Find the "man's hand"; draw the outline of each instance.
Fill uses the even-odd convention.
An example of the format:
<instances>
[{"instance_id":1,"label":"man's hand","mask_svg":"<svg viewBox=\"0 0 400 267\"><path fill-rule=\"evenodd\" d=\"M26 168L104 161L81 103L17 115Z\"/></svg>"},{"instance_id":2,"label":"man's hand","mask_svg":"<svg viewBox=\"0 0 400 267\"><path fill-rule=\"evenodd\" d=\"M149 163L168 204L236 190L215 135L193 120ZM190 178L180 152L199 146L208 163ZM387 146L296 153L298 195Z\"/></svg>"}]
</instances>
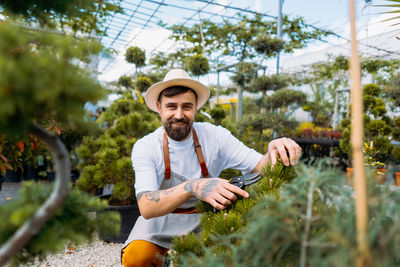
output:
<instances>
[{"instance_id":1,"label":"man's hand","mask_svg":"<svg viewBox=\"0 0 400 267\"><path fill-rule=\"evenodd\" d=\"M231 184L226 180L218 178L209 178L205 179L194 179L187 182L184 186L184 190L191 193L196 197L201 200L207 202L215 208L221 210L232 204L237 198L235 194L239 195L243 197L248 198L249 194L245 191Z\"/></svg>"},{"instance_id":2,"label":"man's hand","mask_svg":"<svg viewBox=\"0 0 400 267\"><path fill-rule=\"evenodd\" d=\"M298 160L301 155L301 147L295 142L289 138L284 137L284 138L275 139L269 143L268 147L268 151L266 155L267 162L271 162L272 166L276 165L277 159L278 154L282 160L282 161L285 166L293 165L297 164ZM289 153L289 158L287 157Z\"/></svg>"}]
</instances>

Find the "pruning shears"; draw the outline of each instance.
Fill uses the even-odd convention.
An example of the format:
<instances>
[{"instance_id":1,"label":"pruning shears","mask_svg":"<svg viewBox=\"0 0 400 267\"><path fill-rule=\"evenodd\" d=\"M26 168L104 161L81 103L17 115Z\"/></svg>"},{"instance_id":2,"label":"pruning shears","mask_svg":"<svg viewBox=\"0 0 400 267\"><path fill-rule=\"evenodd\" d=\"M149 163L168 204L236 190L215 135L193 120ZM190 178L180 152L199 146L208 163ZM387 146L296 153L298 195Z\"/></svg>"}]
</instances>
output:
<instances>
[{"instance_id":1,"label":"pruning shears","mask_svg":"<svg viewBox=\"0 0 400 267\"><path fill-rule=\"evenodd\" d=\"M258 181L262 178L258 172L254 172L256 173L252 173L244 175L233 177L227 181L229 182L229 183L238 187L241 189ZM216 213L220 211L215 208L213 210L214 213Z\"/></svg>"},{"instance_id":2,"label":"pruning shears","mask_svg":"<svg viewBox=\"0 0 400 267\"><path fill-rule=\"evenodd\" d=\"M260 173L256 172L254 173L252 173L244 175L233 177L229 180L228 181L229 183L234 185L242 189L246 186L250 185L260 180L261 178Z\"/></svg>"}]
</instances>

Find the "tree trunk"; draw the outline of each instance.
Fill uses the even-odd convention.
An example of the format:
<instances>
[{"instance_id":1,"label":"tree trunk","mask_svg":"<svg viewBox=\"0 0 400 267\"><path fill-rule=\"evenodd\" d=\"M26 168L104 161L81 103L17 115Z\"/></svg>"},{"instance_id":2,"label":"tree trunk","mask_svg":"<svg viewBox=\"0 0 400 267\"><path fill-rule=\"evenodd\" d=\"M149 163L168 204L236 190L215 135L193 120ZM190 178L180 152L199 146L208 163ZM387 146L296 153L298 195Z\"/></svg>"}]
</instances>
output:
<instances>
[{"instance_id":1,"label":"tree trunk","mask_svg":"<svg viewBox=\"0 0 400 267\"><path fill-rule=\"evenodd\" d=\"M45 224L55 213L65 200L69 191L70 171L70 163L68 153L63 143L58 138L39 126L34 124L29 127L29 131L40 140L44 142L48 150L51 152L55 167L56 177L54 188L50 196L40 208L36 212L33 217L24 223L14 234L0 249L0 266L3 266L21 250L30 240L34 235L38 233Z\"/></svg>"}]
</instances>

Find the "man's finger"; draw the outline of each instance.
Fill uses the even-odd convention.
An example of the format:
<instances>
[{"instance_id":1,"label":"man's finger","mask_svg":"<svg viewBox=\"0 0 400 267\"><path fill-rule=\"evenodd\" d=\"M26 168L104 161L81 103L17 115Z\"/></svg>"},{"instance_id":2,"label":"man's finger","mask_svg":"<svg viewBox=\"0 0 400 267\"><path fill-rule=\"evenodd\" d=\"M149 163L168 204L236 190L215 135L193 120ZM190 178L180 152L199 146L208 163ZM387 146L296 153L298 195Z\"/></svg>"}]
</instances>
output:
<instances>
[{"instance_id":1,"label":"man's finger","mask_svg":"<svg viewBox=\"0 0 400 267\"><path fill-rule=\"evenodd\" d=\"M283 163L284 163L285 166L289 166L289 160L287 156L287 151L283 143L283 141L279 142L277 142L276 145L275 145L281 158Z\"/></svg>"},{"instance_id":2,"label":"man's finger","mask_svg":"<svg viewBox=\"0 0 400 267\"><path fill-rule=\"evenodd\" d=\"M222 210L226 208L226 207L217 202L216 200L212 199L208 202L208 203L214 207L215 209Z\"/></svg>"},{"instance_id":3,"label":"man's finger","mask_svg":"<svg viewBox=\"0 0 400 267\"><path fill-rule=\"evenodd\" d=\"M289 142L288 145L285 146L287 147L289 154L290 160L290 164L295 165L296 163L297 156L296 149L296 143L290 139L289 138Z\"/></svg>"},{"instance_id":4,"label":"man's finger","mask_svg":"<svg viewBox=\"0 0 400 267\"><path fill-rule=\"evenodd\" d=\"M277 157L276 159L277 151L274 149L270 148L268 151L268 152L270 155L271 161L271 165L274 166L275 166L275 165L277 162Z\"/></svg>"},{"instance_id":5,"label":"man's finger","mask_svg":"<svg viewBox=\"0 0 400 267\"><path fill-rule=\"evenodd\" d=\"M227 199L228 199L232 202L236 201L237 199L236 195L228 190L224 188L223 188L220 193L221 195Z\"/></svg>"},{"instance_id":6,"label":"man's finger","mask_svg":"<svg viewBox=\"0 0 400 267\"><path fill-rule=\"evenodd\" d=\"M302 150L300 146L296 143L295 142L296 146L295 148L296 152L296 158L295 163L296 165L299 159L300 159Z\"/></svg>"},{"instance_id":7,"label":"man's finger","mask_svg":"<svg viewBox=\"0 0 400 267\"><path fill-rule=\"evenodd\" d=\"M216 194L216 196L214 198L217 202L224 206L229 206L233 203L230 200L226 198L219 194Z\"/></svg>"},{"instance_id":8,"label":"man's finger","mask_svg":"<svg viewBox=\"0 0 400 267\"><path fill-rule=\"evenodd\" d=\"M245 191L234 185L227 183L226 182L225 188L231 192L235 194L239 195L245 198L248 198L249 196L248 192Z\"/></svg>"}]
</instances>

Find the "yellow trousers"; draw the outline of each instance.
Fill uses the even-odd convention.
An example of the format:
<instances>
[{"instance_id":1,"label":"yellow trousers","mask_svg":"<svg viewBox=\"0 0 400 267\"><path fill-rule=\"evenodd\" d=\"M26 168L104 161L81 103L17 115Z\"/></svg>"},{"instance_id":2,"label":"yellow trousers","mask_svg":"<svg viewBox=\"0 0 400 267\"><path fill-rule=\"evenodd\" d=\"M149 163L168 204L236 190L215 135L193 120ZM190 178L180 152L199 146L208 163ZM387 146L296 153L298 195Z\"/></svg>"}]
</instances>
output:
<instances>
[{"instance_id":1,"label":"yellow trousers","mask_svg":"<svg viewBox=\"0 0 400 267\"><path fill-rule=\"evenodd\" d=\"M128 244L122 251L122 262L125 267L162 267L164 262L163 256L167 255L168 249L157 245L147 241L141 240L135 240Z\"/></svg>"}]
</instances>

